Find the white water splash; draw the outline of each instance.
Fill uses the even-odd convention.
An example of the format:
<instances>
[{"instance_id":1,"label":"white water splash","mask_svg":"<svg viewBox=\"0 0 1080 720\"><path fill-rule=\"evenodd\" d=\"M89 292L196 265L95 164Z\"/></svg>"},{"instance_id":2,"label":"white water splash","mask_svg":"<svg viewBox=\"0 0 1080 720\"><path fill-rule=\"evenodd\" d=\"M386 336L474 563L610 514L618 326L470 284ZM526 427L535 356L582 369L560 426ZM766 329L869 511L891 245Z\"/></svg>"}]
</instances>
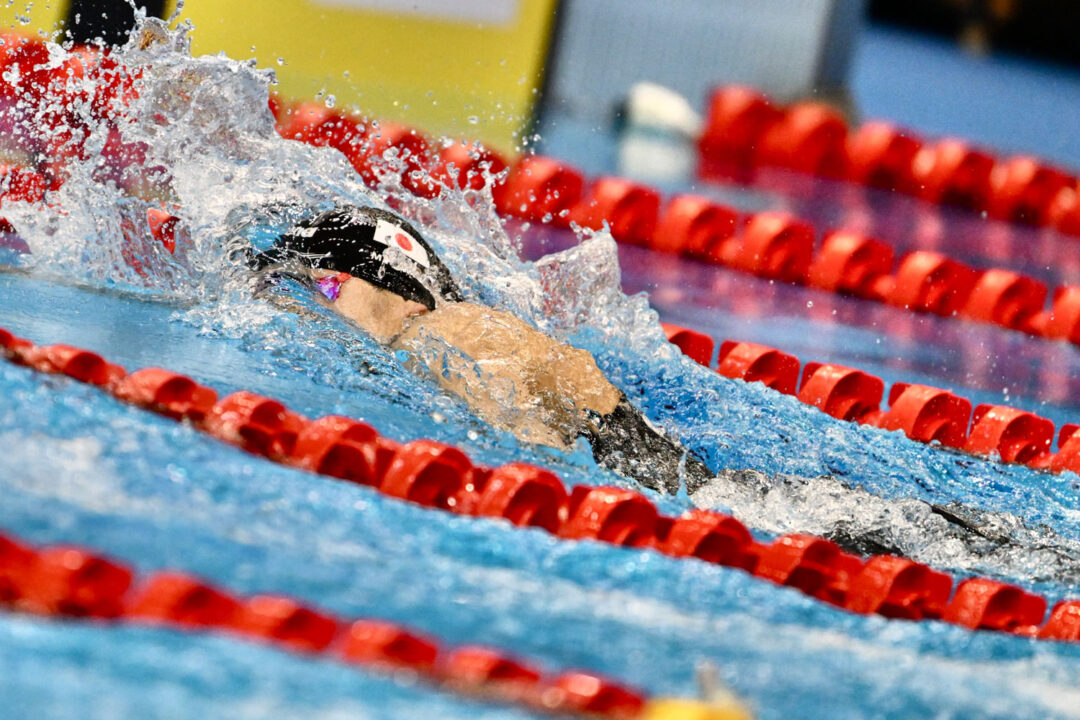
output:
<instances>
[{"instance_id":1,"label":"white water splash","mask_svg":"<svg viewBox=\"0 0 1080 720\"><path fill-rule=\"evenodd\" d=\"M643 297L630 302L621 294L615 244L605 232L537 266L518 260L517 245L495 212L489 191L446 189L434 200L415 197L402 186L403 161L388 150L384 166L375 170L381 182L378 194L369 189L340 152L283 139L277 134L268 103L274 72L219 55L191 57L186 23L175 27L139 12L131 40L95 66L99 71L53 84L34 111L20 115L26 124L62 121L53 133L73 135L81 156L68 156L66 183L46 196L46 203L5 203L5 212L32 249L31 264L40 271L98 285L140 291L201 306L194 314L210 326L236 319L236 310L261 315L248 301L248 276L230 259L238 248L234 229L263 221L268 207L290 207L301 213L343 202L394 208L421 225L460 281L468 299L505 306L546 331L565 338L590 327L608 337L647 337L654 343L659 331ZM171 254L150 237L144 215L149 207L164 207L182 220L176 251ZM62 68L76 57L71 50L49 43L47 69Z\"/></svg>"}]
</instances>

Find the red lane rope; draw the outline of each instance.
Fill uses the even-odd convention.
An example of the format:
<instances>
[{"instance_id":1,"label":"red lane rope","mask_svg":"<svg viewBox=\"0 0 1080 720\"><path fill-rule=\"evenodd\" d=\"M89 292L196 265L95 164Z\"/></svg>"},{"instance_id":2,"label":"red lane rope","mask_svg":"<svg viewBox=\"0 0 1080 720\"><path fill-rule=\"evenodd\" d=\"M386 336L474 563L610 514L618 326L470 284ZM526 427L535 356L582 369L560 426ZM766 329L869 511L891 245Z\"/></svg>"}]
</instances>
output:
<instances>
[{"instance_id":1,"label":"red lane rope","mask_svg":"<svg viewBox=\"0 0 1080 720\"><path fill-rule=\"evenodd\" d=\"M73 546L33 547L9 535L0 534L0 607L44 616L163 627L188 632L225 634L235 639L264 643L289 652L322 656L377 672L409 671L444 690L563 715L598 715L623 718L639 716L647 701L641 693L586 671L544 672L535 664L491 647L476 645L449 647L429 636L394 623L375 619L345 619L279 594L240 595L183 572L163 570L138 579L130 568L89 548Z\"/></svg>"},{"instance_id":2,"label":"red lane rope","mask_svg":"<svg viewBox=\"0 0 1080 720\"><path fill-rule=\"evenodd\" d=\"M1006 269L977 270L940 253L918 249L896 262L894 248L873 237L847 230L820 231L797 217L771 212L744 214L694 195L677 195L664 202L655 190L620 178L600 177L588 182L578 171L551 158L524 156L509 164L495 152L459 143L438 146L418 130L398 124L376 124L312 103L293 107L271 100L281 136L341 150L368 185L376 186L387 169L399 174L404 188L427 199L438 195L445 183L479 190L491 175L509 168L505 181L491 187L500 214L567 227L571 221L597 230L607 222L616 240L681 254L763 277L871 299L914 311L992 324L1037 336L1080 344L1080 286L1060 286L1052 292L1036 279ZM79 117L63 109L87 100L95 118L115 124L136 91L136 75L107 54L80 48L58 67L48 67L49 52L40 39L7 34L0 57L0 71L19 67L17 86L0 83L0 105L22 131L11 142L34 168L0 166L0 199L40 201L63 184L68 160L86 155ZM733 152L760 145L763 149L750 158L786 158L826 169L859 165L867 178L893 177L882 168L905 167L911 144L884 130L860 132L848 153L845 126L819 106L797 106L782 112L742 89L719 90L704 147L724 140ZM992 171L1003 177L994 203L1015 214L1055 187L1055 174L1015 163ZM134 189L157 176L145 166L146 147L125 142L117 126L103 149L100 179L126 183ZM972 173L968 155L940 151L948 158L944 197L956 195ZM1073 186L1061 188L1056 196L1078 196ZM1076 201L1076 225L1080 229L1080 201ZM158 228L163 220L151 216L150 225ZM175 247L164 234L161 239L167 248Z\"/></svg>"},{"instance_id":3,"label":"red lane rope","mask_svg":"<svg viewBox=\"0 0 1080 720\"><path fill-rule=\"evenodd\" d=\"M804 534L785 535L768 544L757 543L744 525L732 517L711 511L691 510L677 518L665 517L642 493L615 487L574 486L568 493L561 479L547 470L518 462L492 468L474 465L460 449L427 439L401 444L381 436L368 424L335 415L309 420L274 400L244 390L219 400L216 392L184 376L157 367L128 372L91 352L63 345L39 347L0 329L0 347L8 361L47 373L59 373L101 388L118 399L186 423L221 440L278 463L369 486L389 496L457 514L502 519L516 526L535 526L566 540L593 540L614 545L650 549L677 558L689 557L743 570L853 612L908 619L938 619L976 629L1002 631L1042 639L1080 641L1080 600L1059 602L1046 619L1046 600L1014 586L981 577L968 577L955 585L951 576L907 559L890 556L860 557L845 553L832 541Z\"/></svg>"},{"instance_id":4,"label":"red lane rope","mask_svg":"<svg viewBox=\"0 0 1080 720\"><path fill-rule=\"evenodd\" d=\"M1008 406L984 404L973 407L971 401L948 390L925 385L897 382L886 395L884 382L873 374L837 364L812 362L802 365L796 356L761 344L728 340L721 344L715 369L720 374L733 379L761 382L773 390L790 395L838 419L903 432L909 439L928 444L936 442L942 446L1007 463L1018 463L1039 470L1080 472L1080 425L1069 423L1060 428L1057 452L1051 452L1055 431L1053 422L1030 412ZM710 336L681 326L664 323L667 338L694 361L711 368L715 342ZM883 398L888 398L888 409L882 409Z\"/></svg>"},{"instance_id":5,"label":"red lane rope","mask_svg":"<svg viewBox=\"0 0 1080 720\"><path fill-rule=\"evenodd\" d=\"M1068 235L1080 235L1080 199L1077 177L1029 154L997 159L989 151L963 139L947 138L928 143L911 131L888 122L871 121L851 130L839 112L821 102L803 102L778 107L763 93L740 85L715 88L709 99L705 128L699 143L700 171L703 176L748 181L759 168L775 167L909 194L931 203L964 207L1006 221L1052 227Z\"/></svg>"},{"instance_id":6,"label":"red lane rope","mask_svg":"<svg viewBox=\"0 0 1080 720\"><path fill-rule=\"evenodd\" d=\"M644 185L615 177L599 177L590 181L570 165L542 156L523 156L511 164L489 150L455 143L435 151L433 142L417 130L396 125L373 128L352 117L313 103L290 107L274 102L282 137L339 149L373 188L386 163L382 153L391 148L397 154L403 186L426 199L440 194L442 183L452 183L456 171L458 187L480 189L489 175L509 168L505 179L491 187L497 211L504 216L568 228L571 222L597 230L607 223L616 241L670 252L766 278L881 302L907 310L995 325L1034 336L1080 343L1080 286L1060 286L1051 293L1043 282L1013 271L997 268L981 271L938 252L923 250L908 252L897 263L894 248L880 240L859 232L841 229L822 231L806 221L782 212L743 213L696 195L675 195L664 203L659 192Z\"/></svg>"},{"instance_id":7,"label":"red lane rope","mask_svg":"<svg viewBox=\"0 0 1080 720\"><path fill-rule=\"evenodd\" d=\"M574 222L598 230L606 223L617 242L673 253L772 280L801 285L892 305L902 309L994 325L1033 336L1080 343L1080 287L1062 286L1054 290L1049 308L1045 307L1049 289L1040 281L1010 270L997 268L981 271L935 251L918 250L907 253L897 263L893 247L866 234L842 229L821 232L809 222L783 212L744 213L695 195L675 195L664 204L659 193L643 185L615 177L600 177L589 183L573 169L553 159L535 156L520 159L509 171L504 187L494 188L497 208L502 215L561 226Z\"/></svg>"}]
</instances>

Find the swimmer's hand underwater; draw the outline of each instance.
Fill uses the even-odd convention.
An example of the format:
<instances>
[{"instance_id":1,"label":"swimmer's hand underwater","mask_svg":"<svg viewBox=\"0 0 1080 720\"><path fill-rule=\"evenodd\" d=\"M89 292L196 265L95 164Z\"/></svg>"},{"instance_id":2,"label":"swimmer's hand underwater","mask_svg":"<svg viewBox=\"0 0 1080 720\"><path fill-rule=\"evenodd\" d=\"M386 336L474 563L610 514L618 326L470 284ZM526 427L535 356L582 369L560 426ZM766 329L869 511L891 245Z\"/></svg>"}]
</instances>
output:
<instances>
[{"instance_id":1,"label":"swimmer's hand underwater","mask_svg":"<svg viewBox=\"0 0 1080 720\"><path fill-rule=\"evenodd\" d=\"M673 493L680 488L680 470L691 492L713 475L702 462L652 426L603 375L591 354L557 341L505 311L465 302L449 272L415 228L393 213L372 208L340 207L305 220L283 235L270 250L255 257L255 265L265 273L286 273L317 286L335 310L393 348L409 350L412 368L435 379L443 388L464 399L481 418L527 442L566 450L580 437L587 438L598 463L651 488Z\"/></svg>"}]
</instances>

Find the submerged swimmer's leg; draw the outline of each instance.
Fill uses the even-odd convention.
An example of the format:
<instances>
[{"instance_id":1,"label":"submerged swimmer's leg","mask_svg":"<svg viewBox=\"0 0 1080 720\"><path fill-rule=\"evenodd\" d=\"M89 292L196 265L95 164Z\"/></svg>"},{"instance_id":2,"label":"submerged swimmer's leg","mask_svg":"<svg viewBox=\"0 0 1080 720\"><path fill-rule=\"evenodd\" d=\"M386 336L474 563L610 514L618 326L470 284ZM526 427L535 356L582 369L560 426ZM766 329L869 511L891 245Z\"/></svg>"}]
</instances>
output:
<instances>
[{"instance_id":1,"label":"submerged swimmer's leg","mask_svg":"<svg viewBox=\"0 0 1080 720\"><path fill-rule=\"evenodd\" d=\"M1043 526L1033 527L1014 515L977 508L959 503L936 504L913 498L884 498L831 476L809 478L787 475L770 476L755 470L723 470L691 494L691 500L700 508L727 508L749 526L779 533L806 532L833 540L845 550L862 555L888 554L906 557L935 566L1065 583L1080 582L1080 543Z\"/></svg>"}]
</instances>

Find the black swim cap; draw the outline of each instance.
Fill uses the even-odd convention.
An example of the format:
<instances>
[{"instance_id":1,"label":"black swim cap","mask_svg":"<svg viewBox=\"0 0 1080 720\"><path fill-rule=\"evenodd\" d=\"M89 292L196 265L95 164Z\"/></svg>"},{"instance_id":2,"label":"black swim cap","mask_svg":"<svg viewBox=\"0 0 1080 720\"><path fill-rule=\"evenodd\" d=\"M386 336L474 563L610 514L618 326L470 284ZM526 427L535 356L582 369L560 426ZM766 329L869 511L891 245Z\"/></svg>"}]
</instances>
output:
<instances>
[{"instance_id":1,"label":"black swim cap","mask_svg":"<svg viewBox=\"0 0 1080 720\"><path fill-rule=\"evenodd\" d=\"M416 229L404 219L389 211L368 207L340 206L302 221L281 236L272 248L256 258L259 267L298 261L310 267L346 273L434 310L437 298L455 302L463 299L447 268Z\"/></svg>"}]
</instances>

